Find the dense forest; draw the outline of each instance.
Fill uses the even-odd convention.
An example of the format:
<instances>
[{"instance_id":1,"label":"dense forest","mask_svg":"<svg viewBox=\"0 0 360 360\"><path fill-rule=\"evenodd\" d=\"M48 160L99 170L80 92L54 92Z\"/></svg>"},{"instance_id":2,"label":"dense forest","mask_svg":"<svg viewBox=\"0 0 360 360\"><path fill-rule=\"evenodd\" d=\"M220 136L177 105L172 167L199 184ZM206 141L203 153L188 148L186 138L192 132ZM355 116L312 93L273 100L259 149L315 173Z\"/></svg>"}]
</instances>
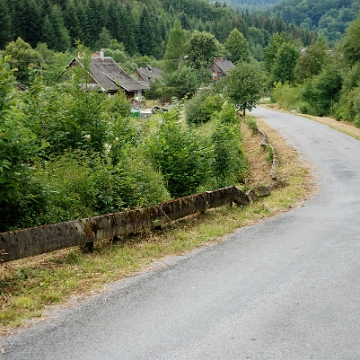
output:
<instances>
[{"instance_id":1,"label":"dense forest","mask_svg":"<svg viewBox=\"0 0 360 360\"><path fill-rule=\"evenodd\" d=\"M109 37L124 45L126 52L131 55L138 54L152 56L158 59L163 57L170 28L173 26L175 19L179 19L184 30L192 31L206 31L214 34L220 42L224 42L232 30L236 28L255 46L266 46L268 38L275 32L290 31L306 45L310 42L310 36L308 31L291 25L287 25L283 20L267 18L263 14L251 15L247 12L243 13L231 9L218 3L213 5L204 0L153 0L149 1L121 0L22 0L18 1L0 0L0 49L4 49L9 42L15 40L19 37L34 48L40 43L46 43L49 49L61 52L74 48L76 40L95 50L104 45L101 41L100 34L104 32L104 28L108 33Z\"/></svg>"},{"instance_id":2,"label":"dense forest","mask_svg":"<svg viewBox=\"0 0 360 360\"><path fill-rule=\"evenodd\" d=\"M293 23L303 28L307 28L312 30L316 30L327 38L327 40L332 42L340 40L346 29L352 21L356 18L357 14L360 10L360 2L357 0L323 0L319 1L303 0L286 0L265 11L265 15L281 18L287 23Z\"/></svg>"},{"instance_id":3,"label":"dense forest","mask_svg":"<svg viewBox=\"0 0 360 360\"><path fill-rule=\"evenodd\" d=\"M230 7L241 10L246 10L250 12L254 12L253 11L270 7L282 1L283 0L225 0L221 1L217 0L209 0L209 2L214 3L224 3Z\"/></svg>"}]
</instances>

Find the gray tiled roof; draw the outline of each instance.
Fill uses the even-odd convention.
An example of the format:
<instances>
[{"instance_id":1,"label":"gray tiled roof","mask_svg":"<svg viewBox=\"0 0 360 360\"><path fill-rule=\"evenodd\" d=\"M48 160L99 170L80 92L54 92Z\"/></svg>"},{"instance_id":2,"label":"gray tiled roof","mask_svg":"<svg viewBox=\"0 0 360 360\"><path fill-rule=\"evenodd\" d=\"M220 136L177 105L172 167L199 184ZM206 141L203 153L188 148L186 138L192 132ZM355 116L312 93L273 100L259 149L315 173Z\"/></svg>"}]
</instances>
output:
<instances>
[{"instance_id":1,"label":"gray tiled roof","mask_svg":"<svg viewBox=\"0 0 360 360\"><path fill-rule=\"evenodd\" d=\"M214 63L217 66L221 69L223 73L225 73L229 70L235 67L235 66L231 61L227 60L215 60Z\"/></svg>"},{"instance_id":2,"label":"gray tiled roof","mask_svg":"<svg viewBox=\"0 0 360 360\"><path fill-rule=\"evenodd\" d=\"M103 59L99 57L92 57L90 67L90 74L99 85L105 91L116 91L120 88L122 88L128 92L132 92L144 90L147 88L138 81L133 78L129 75L110 57L104 57Z\"/></svg>"},{"instance_id":3,"label":"gray tiled roof","mask_svg":"<svg viewBox=\"0 0 360 360\"><path fill-rule=\"evenodd\" d=\"M151 82L155 82L155 78L159 78L162 76L162 72L160 68L153 67L149 65L146 65L145 69L141 67L136 69L134 72L138 77L138 80L142 82L147 86L149 87Z\"/></svg>"}]
</instances>

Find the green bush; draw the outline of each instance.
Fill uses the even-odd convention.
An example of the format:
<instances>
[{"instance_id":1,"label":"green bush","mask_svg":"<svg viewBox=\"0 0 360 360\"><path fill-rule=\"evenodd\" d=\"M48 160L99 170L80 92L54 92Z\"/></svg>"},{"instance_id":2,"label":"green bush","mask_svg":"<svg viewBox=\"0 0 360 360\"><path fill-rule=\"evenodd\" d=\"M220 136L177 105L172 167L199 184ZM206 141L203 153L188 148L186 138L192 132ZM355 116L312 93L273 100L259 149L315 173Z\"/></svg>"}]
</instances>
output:
<instances>
[{"instance_id":1,"label":"green bush","mask_svg":"<svg viewBox=\"0 0 360 360\"><path fill-rule=\"evenodd\" d=\"M161 172L165 180L168 191L174 197L185 196L196 192L199 187L207 182L209 174L210 164L210 156L207 143L200 136L196 134L193 128L184 129L179 121L179 112L175 109L174 109L163 115L163 121L159 129L149 142L149 153L155 168Z\"/></svg>"},{"instance_id":2,"label":"green bush","mask_svg":"<svg viewBox=\"0 0 360 360\"><path fill-rule=\"evenodd\" d=\"M204 123L209 121L215 112L219 112L224 102L223 98L218 94L212 95L205 91L200 92L194 97L187 102L185 108L185 114L186 120L188 124L199 124Z\"/></svg>"},{"instance_id":3,"label":"green bush","mask_svg":"<svg viewBox=\"0 0 360 360\"><path fill-rule=\"evenodd\" d=\"M304 101L302 100L301 87L292 86L287 83L285 84L277 83L271 91L271 97L273 101L283 108L289 110L294 110L302 111L300 110L304 105Z\"/></svg>"},{"instance_id":4,"label":"green bush","mask_svg":"<svg viewBox=\"0 0 360 360\"><path fill-rule=\"evenodd\" d=\"M212 136L213 155L212 170L212 177L217 187L221 187L235 185L243 180L246 173L247 165L241 141L241 135L239 125L235 123L223 122L221 116L220 116Z\"/></svg>"},{"instance_id":5,"label":"green bush","mask_svg":"<svg viewBox=\"0 0 360 360\"><path fill-rule=\"evenodd\" d=\"M256 121L254 117L247 116L246 119L246 123L249 128L254 136L255 135L258 133L258 129Z\"/></svg>"}]
</instances>

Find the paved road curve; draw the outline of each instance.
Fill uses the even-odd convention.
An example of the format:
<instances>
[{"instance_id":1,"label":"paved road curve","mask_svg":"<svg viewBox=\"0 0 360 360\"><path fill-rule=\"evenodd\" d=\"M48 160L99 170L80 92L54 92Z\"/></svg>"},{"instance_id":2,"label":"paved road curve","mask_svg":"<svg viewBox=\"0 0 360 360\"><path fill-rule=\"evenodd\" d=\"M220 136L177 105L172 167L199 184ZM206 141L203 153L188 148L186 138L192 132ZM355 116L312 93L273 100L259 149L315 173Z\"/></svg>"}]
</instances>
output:
<instances>
[{"instance_id":1,"label":"paved road curve","mask_svg":"<svg viewBox=\"0 0 360 360\"><path fill-rule=\"evenodd\" d=\"M253 112L287 137L292 145L315 165L320 187L320 195L314 197L302 207L247 228L240 229L221 244L202 249L189 256L178 258L162 263L155 269L132 279L119 282L103 294L65 312L58 313L53 319L24 332L0 340L0 358L9 359L201 359L348 359L360 359L360 142L320 124L295 116L258 108Z\"/></svg>"}]
</instances>

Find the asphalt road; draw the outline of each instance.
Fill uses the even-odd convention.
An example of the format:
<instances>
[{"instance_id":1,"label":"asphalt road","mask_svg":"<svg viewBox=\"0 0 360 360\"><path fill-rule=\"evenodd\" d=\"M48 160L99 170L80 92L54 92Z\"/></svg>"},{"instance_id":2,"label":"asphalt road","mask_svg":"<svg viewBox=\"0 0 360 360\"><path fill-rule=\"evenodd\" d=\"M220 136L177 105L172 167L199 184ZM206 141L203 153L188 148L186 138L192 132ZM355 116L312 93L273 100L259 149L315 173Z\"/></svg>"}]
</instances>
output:
<instances>
[{"instance_id":1,"label":"asphalt road","mask_svg":"<svg viewBox=\"0 0 360 360\"><path fill-rule=\"evenodd\" d=\"M303 206L250 227L239 229L223 243L201 249L187 256L175 258L159 263L152 270L130 279L113 284L102 294L69 309L55 313L50 319L22 332L0 339L0 359L200 359L360 359L360 142L322 125L300 117L259 108L252 111L288 138L290 143L308 160L314 164L320 192Z\"/></svg>"}]
</instances>

